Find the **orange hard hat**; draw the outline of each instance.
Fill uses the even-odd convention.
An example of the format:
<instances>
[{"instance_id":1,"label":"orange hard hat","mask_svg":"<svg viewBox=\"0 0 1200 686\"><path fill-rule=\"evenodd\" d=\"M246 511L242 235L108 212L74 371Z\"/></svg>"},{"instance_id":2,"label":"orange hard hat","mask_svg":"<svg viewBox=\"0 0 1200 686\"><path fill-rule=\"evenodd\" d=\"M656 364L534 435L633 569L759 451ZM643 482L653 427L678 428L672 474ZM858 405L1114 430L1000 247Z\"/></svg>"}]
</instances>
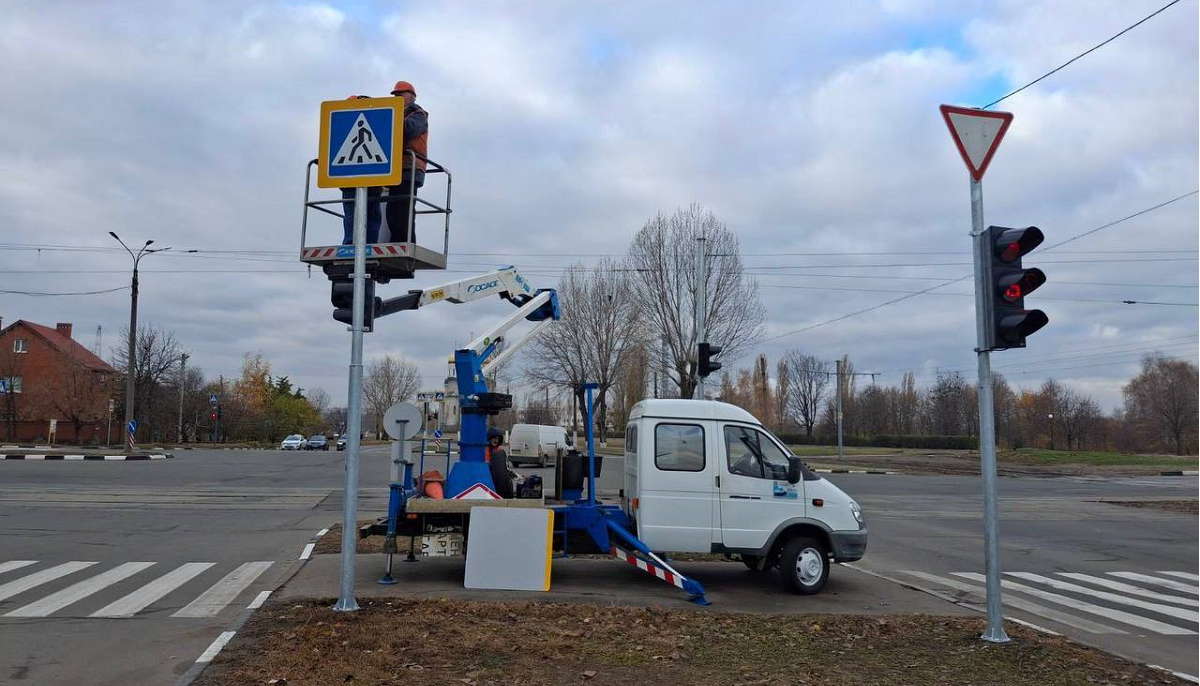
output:
<instances>
[{"instance_id":1,"label":"orange hard hat","mask_svg":"<svg viewBox=\"0 0 1200 686\"><path fill-rule=\"evenodd\" d=\"M410 82L403 80L399 80L395 85L391 92L394 96L403 91L407 91L412 92L415 97L416 93L415 87Z\"/></svg>"},{"instance_id":2,"label":"orange hard hat","mask_svg":"<svg viewBox=\"0 0 1200 686\"><path fill-rule=\"evenodd\" d=\"M369 97L370 96L360 95L351 95L346 98L347 100L364 99L368 99Z\"/></svg>"}]
</instances>

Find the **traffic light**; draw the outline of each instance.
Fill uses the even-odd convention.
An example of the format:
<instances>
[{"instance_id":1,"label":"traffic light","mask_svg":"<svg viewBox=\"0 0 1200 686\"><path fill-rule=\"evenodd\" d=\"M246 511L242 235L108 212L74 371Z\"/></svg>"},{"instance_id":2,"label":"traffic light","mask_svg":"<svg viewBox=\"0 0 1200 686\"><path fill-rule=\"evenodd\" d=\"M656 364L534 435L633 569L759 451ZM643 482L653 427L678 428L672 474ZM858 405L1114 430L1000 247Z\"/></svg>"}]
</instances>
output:
<instances>
[{"instance_id":1,"label":"traffic light","mask_svg":"<svg viewBox=\"0 0 1200 686\"><path fill-rule=\"evenodd\" d=\"M991 289L989 301L991 306L990 323L986 347L989 351L1025 347L1025 338L1048 324L1048 317L1040 310L1025 310L1023 298L1046 282L1045 274L1039 269L1023 269L1021 258L1043 242L1044 234L1037 227L1013 228L990 226L985 237L988 251L988 282Z\"/></svg>"},{"instance_id":2,"label":"traffic light","mask_svg":"<svg viewBox=\"0 0 1200 686\"><path fill-rule=\"evenodd\" d=\"M217 417L217 413L214 411L210 413L210 420L216 421Z\"/></svg>"},{"instance_id":3,"label":"traffic light","mask_svg":"<svg viewBox=\"0 0 1200 686\"><path fill-rule=\"evenodd\" d=\"M706 342L700 342L698 348L698 369L700 377L706 377L722 367L721 363L715 362L713 358L721 352L722 348L711 345Z\"/></svg>"},{"instance_id":4,"label":"traffic light","mask_svg":"<svg viewBox=\"0 0 1200 686\"><path fill-rule=\"evenodd\" d=\"M338 321L348 325L352 324L353 300L353 278L349 276L338 278L331 278L331 302L334 307L333 318ZM363 322L364 330L371 330L377 309L382 303L382 299L375 297L375 283L373 279L367 278L364 283L364 315Z\"/></svg>"}]
</instances>

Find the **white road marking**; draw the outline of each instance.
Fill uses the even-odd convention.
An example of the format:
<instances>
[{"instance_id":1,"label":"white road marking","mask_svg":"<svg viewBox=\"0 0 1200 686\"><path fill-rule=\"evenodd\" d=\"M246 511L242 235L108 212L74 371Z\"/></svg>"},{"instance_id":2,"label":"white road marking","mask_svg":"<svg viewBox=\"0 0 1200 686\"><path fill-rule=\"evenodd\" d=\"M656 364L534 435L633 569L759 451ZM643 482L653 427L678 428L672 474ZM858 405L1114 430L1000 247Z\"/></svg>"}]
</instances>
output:
<instances>
[{"instance_id":1,"label":"white road marking","mask_svg":"<svg viewBox=\"0 0 1200 686\"><path fill-rule=\"evenodd\" d=\"M1157 613L1194 622L1200 622L1200 616L1194 611L1141 600L1117 594L1092 589L1038 574L1025 572L1008 572L1009 575L1035 582L1059 590L1079 593L1090 597L1140 608Z\"/></svg>"},{"instance_id":2,"label":"white road marking","mask_svg":"<svg viewBox=\"0 0 1200 686\"><path fill-rule=\"evenodd\" d=\"M301 560L308 560L311 556L315 547L315 543L308 543L304 548L299 558Z\"/></svg>"},{"instance_id":3,"label":"white road marking","mask_svg":"<svg viewBox=\"0 0 1200 686\"><path fill-rule=\"evenodd\" d=\"M89 616L94 617L116 617L127 618L132 616L214 565L211 561L186 563L97 611Z\"/></svg>"},{"instance_id":4,"label":"white road marking","mask_svg":"<svg viewBox=\"0 0 1200 686\"><path fill-rule=\"evenodd\" d=\"M1080 611L1100 616L1161 634L1172 635L1196 635L1197 632L1125 612L1088 603L1066 596L1049 592L1007 580L1002 580L1002 587L1026 594L1057 604L1067 606ZM985 582L985 576L977 573L953 573L957 576L979 582Z\"/></svg>"},{"instance_id":5,"label":"white road marking","mask_svg":"<svg viewBox=\"0 0 1200 686\"><path fill-rule=\"evenodd\" d=\"M223 648L232 638L236 632L232 631L226 631L219 635L201 655L196 661L196 663L207 663L212 661Z\"/></svg>"},{"instance_id":6,"label":"white road marking","mask_svg":"<svg viewBox=\"0 0 1200 686\"><path fill-rule=\"evenodd\" d=\"M1185 572L1175 571L1158 571L1159 574L1167 575L1181 578L1193 581L1194 582L1200 582L1200 575Z\"/></svg>"},{"instance_id":7,"label":"white road marking","mask_svg":"<svg viewBox=\"0 0 1200 686\"><path fill-rule=\"evenodd\" d=\"M1147 664L1148 667L1168 673L1180 678L1191 682L1200 684L1200 679L1196 676L1181 672L1171 670L1168 668L1152 664Z\"/></svg>"},{"instance_id":8,"label":"white road marking","mask_svg":"<svg viewBox=\"0 0 1200 686\"><path fill-rule=\"evenodd\" d=\"M260 575L273 565L272 561L245 562L216 583L188 605L170 616L175 617L209 617L214 616L230 603Z\"/></svg>"},{"instance_id":9,"label":"white road marking","mask_svg":"<svg viewBox=\"0 0 1200 686\"><path fill-rule=\"evenodd\" d=\"M1127 632L1021 599L1010 597L1004 598L1004 604L1065 625L1091 633L1102 634L1123 634ZM921 579L950 588L976 594L983 597L987 594L985 588L964 583L956 580L916 571L902 571L903 574L914 576Z\"/></svg>"},{"instance_id":10,"label":"white road marking","mask_svg":"<svg viewBox=\"0 0 1200 686\"><path fill-rule=\"evenodd\" d=\"M265 602L271 593L271 591L267 590L259 593L255 598L246 608L252 610L260 608Z\"/></svg>"},{"instance_id":11,"label":"white road marking","mask_svg":"<svg viewBox=\"0 0 1200 686\"><path fill-rule=\"evenodd\" d=\"M1193 607L1200 608L1200 600L1171 595L1148 590L1140 587L1082 573L1058 573L1058 575L1123 592L1132 595L1136 595L1161 601Z\"/></svg>"},{"instance_id":12,"label":"white road marking","mask_svg":"<svg viewBox=\"0 0 1200 686\"><path fill-rule=\"evenodd\" d=\"M317 532L317 538L322 537L328 533L330 529L326 528L324 528Z\"/></svg>"},{"instance_id":13,"label":"white road marking","mask_svg":"<svg viewBox=\"0 0 1200 686\"><path fill-rule=\"evenodd\" d=\"M98 562L90 562L70 561L12 581L0 586L0 601L4 600L33 588L96 564Z\"/></svg>"},{"instance_id":14,"label":"white road marking","mask_svg":"<svg viewBox=\"0 0 1200 686\"><path fill-rule=\"evenodd\" d=\"M9 561L0 563L0 573L1 573L22 568L36 563L36 561L19 560L17 561Z\"/></svg>"},{"instance_id":15,"label":"white road marking","mask_svg":"<svg viewBox=\"0 0 1200 686\"><path fill-rule=\"evenodd\" d=\"M1194 585L1188 585L1175 581L1160 578L1145 574L1132 572L1108 572L1109 575L1136 581L1142 581L1174 590L1186 592L1195 595L1200 594L1200 588Z\"/></svg>"},{"instance_id":16,"label":"white road marking","mask_svg":"<svg viewBox=\"0 0 1200 686\"><path fill-rule=\"evenodd\" d=\"M7 613L6 617L44 617L83 599L107 587L133 575L155 564L154 562L128 562L93 577L75 584L11 612Z\"/></svg>"}]
</instances>

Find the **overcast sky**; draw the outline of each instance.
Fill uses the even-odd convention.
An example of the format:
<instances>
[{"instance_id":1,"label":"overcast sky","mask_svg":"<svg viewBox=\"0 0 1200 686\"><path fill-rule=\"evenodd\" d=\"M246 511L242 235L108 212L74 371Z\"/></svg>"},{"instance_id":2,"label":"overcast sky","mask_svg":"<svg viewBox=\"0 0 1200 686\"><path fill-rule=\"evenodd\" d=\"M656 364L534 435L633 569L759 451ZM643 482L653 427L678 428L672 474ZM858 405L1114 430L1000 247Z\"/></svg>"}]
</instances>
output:
<instances>
[{"instance_id":1,"label":"overcast sky","mask_svg":"<svg viewBox=\"0 0 1200 686\"><path fill-rule=\"evenodd\" d=\"M968 179L936 107L943 102L978 107L1043 74L1165 4L1165 0L1028 1L666 2L653 4L525 2L123 2L7 1L0 32L0 290L55 292L111 289L127 285L131 260L107 234L174 249L142 261L140 320L172 329L207 374L237 375L243 353L260 351L301 388L324 388L336 402L345 402L349 336L331 317L326 278L297 262L305 162L316 154L319 102L357 93L385 96L396 79L411 80L430 115L429 154L455 172L450 274L423 275L414 283L424 287L507 263L522 267L537 286L552 286L559 267L621 254L648 217L698 201L737 233L767 312L765 352L772 361L792 347L832 360L843 353L890 385L909 369L927 384L939 367L973 376L974 320L970 281L796 334L778 337L971 272ZM1051 244L1198 189L1197 1L1187 0L999 106L1016 118L984 181L986 220L993 225L1040 225ZM1050 281L1026 302L1051 318L1026 349L997 353L992 364L1019 387L1034 387L1049 377L1072 383L1111 410L1144 351L1197 359L1197 202L1196 195L1024 261L1044 269ZM441 385L450 351L512 308L497 301L392 315L367 337L366 358L392 351L416 359L429 386ZM128 290L92 296L40 297L0 293L2 321L73 322L76 338L91 348L101 326L106 359L128 317ZM340 241L340 225L319 220L310 229L328 243ZM441 244L436 228L421 224L423 243ZM95 251L31 250L29 246L84 246ZM379 294L401 294L410 284L395 281ZM1119 304L1125 299L1193 306Z\"/></svg>"}]
</instances>

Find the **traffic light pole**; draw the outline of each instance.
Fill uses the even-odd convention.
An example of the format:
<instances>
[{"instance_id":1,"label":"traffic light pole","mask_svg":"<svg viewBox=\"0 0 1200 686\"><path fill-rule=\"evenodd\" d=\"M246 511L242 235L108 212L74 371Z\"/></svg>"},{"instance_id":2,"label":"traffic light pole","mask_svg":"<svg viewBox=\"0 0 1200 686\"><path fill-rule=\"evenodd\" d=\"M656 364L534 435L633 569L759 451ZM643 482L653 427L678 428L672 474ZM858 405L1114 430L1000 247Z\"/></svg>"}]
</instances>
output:
<instances>
[{"instance_id":1,"label":"traffic light pole","mask_svg":"<svg viewBox=\"0 0 1200 686\"><path fill-rule=\"evenodd\" d=\"M367 187L356 187L355 192L353 226L354 257L351 358L349 366L346 459L343 521L341 547L341 570L339 599L333 609L337 611L355 611L359 608L354 596L355 562L357 535L357 507L362 406L361 391L363 370L362 359L364 322L366 220L367 208Z\"/></svg>"},{"instance_id":2,"label":"traffic light pole","mask_svg":"<svg viewBox=\"0 0 1200 686\"><path fill-rule=\"evenodd\" d=\"M700 235L697 239L696 254L696 296L695 300L696 310L696 334L697 344L707 342L706 320L707 308L706 253L706 238ZM700 362L697 358L697 381L694 393L694 398L705 400L705 379L700 369Z\"/></svg>"},{"instance_id":3,"label":"traffic light pole","mask_svg":"<svg viewBox=\"0 0 1200 686\"><path fill-rule=\"evenodd\" d=\"M988 276L988 254L987 235L983 215L982 185L972 176L970 183L976 307L978 373L979 429L982 484L983 488L987 628L981 638L988 642L1005 643L1010 640L1003 627L1001 572L997 510L996 464L993 389L987 326L991 325L990 309L991 287Z\"/></svg>"}]
</instances>

